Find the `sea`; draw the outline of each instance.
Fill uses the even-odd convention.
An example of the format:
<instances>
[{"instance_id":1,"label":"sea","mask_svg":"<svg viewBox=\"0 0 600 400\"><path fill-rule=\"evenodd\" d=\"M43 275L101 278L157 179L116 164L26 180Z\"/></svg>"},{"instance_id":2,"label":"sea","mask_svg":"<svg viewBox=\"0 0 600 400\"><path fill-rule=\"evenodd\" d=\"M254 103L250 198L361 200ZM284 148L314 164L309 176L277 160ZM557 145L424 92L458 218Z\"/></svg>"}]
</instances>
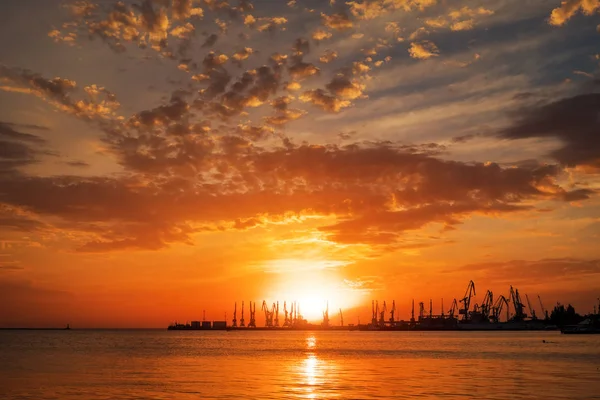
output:
<instances>
[{"instance_id":1,"label":"sea","mask_svg":"<svg viewBox=\"0 0 600 400\"><path fill-rule=\"evenodd\" d=\"M157 330L0 331L0 399L339 399L600 399L600 335L564 335L553 331L531 332L329 332L282 332L170 331Z\"/></svg>"}]
</instances>

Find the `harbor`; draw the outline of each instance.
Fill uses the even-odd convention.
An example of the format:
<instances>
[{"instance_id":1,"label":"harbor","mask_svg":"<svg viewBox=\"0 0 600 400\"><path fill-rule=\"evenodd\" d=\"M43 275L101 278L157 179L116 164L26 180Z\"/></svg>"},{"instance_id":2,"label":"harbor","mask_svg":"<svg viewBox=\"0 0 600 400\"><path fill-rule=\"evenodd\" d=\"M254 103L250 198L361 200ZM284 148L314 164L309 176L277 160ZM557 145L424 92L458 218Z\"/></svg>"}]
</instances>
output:
<instances>
[{"instance_id":1,"label":"harbor","mask_svg":"<svg viewBox=\"0 0 600 400\"><path fill-rule=\"evenodd\" d=\"M518 289L511 286L507 296L501 295L495 297L492 291L487 290L481 303L473 303L476 294L475 283L470 281L463 296L453 300L449 309L445 311L442 298L440 313L434 313L433 300L418 303L418 308L415 308L415 300L411 301L411 311L409 320L400 319L395 300L391 301L389 309L387 303L373 300L371 306L372 313L370 322L366 324L344 324L343 313L339 308L339 324L334 324L330 317L329 304L325 305L321 323L313 323L306 320L301 313L301 305L297 302L291 302L289 310L285 300L280 311L280 302L276 301L269 305L264 299L260 309L264 315L264 325L257 325L256 310L256 302L250 301L248 307L249 314L245 314L245 302L241 302L240 314L238 319L238 303L234 303L233 317L230 323L226 320L207 321L204 316L202 321L196 320L184 323L175 322L168 326L168 330L239 331L311 331L315 330L346 331L543 331L558 330L566 334L585 334L600 333L600 299L598 306L594 305L594 311L576 323L563 326L555 321L554 312L575 313L568 308L557 304L551 315L544 306L541 297L537 296L541 312L539 316L526 293L524 303Z\"/></svg>"}]
</instances>

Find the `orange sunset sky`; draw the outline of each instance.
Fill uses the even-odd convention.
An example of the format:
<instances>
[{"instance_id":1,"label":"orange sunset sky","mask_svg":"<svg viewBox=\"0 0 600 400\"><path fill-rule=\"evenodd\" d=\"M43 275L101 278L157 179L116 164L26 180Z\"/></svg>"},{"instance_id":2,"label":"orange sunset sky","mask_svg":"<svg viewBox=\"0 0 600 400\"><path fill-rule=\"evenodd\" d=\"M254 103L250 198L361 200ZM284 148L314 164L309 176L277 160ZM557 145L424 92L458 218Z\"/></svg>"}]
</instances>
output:
<instances>
[{"instance_id":1,"label":"orange sunset sky","mask_svg":"<svg viewBox=\"0 0 600 400\"><path fill-rule=\"evenodd\" d=\"M0 7L0 327L33 326L116 327L164 327L174 320L213 319L231 318L235 301L299 301L306 317L318 321L327 300L332 314L342 307L346 322L369 322L372 299L396 301L401 318L409 318L411 300L433 302L435 311L462 296L469 280L475 280L479 302L487 289L506 296L511 285L530 296L539 316L538 293L548 309L558 302L573 304L580 313L590 312L600 293L600 0L363 0L349 1L203 0L1 1Z\"/></svg>"}]
</instances>

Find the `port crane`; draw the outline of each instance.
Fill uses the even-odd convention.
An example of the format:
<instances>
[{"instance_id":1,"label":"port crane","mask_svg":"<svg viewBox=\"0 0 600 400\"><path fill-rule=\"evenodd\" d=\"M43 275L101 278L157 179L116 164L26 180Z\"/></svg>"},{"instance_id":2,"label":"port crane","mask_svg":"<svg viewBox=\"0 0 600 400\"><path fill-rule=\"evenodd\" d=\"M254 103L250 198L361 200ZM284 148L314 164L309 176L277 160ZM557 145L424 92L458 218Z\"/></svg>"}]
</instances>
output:
<instances>
[{"instance_id":1,"label":"port crane","mask_svg":"<svg viewBox=\"0 0 600 400\"><path fill-rule=\"evenodd\" d=\"M387 311L387 306L385 300L383 303L383 306L379 313L379 324L382 326L386 325L385 324L385 315Z\"/></svg>"},{"instance_id":2,"label":"port crane","mask_svg":"<svg viewBox=\"0 0 600 400\"><path fill-rule=\"evenodd\" d=\"M459 310L459 314L463 314L463 320L467 320L469 317L469 311L471 300L472 297L476 295L475 286L473 281L471 280L468 285L464 296L460 301L460 303L463 303L463 308Z\"/></svg>"},{"instance_id":3,"label":"port crane","mask_svg":"<svg viewBox=\"0 0 600 400\"><path fill-rule=\"evenodd\" d=\"M279 303L278 301L275 303L273 303L272 313L274 316L274 324L273 324L275 327L279 327Z\"/></svg>"},{"instance_id":4,"label":"port crane","mask_svg":"<svg viewBox=\"0 0 600 400\"><path fill-rule=\"evenodd\" d=\"M483 316L484 316L486 320L490 318L490 314L492 310L493 302L493 295L492 291L488 290L487 290L486 294L482 303L480 307L480 310Z\"/></svg>"},{"instance_id":5,"label":"port crane","mask_svg":"<svg viewBox=\"0 0 600 400\"><path fill-rule=\"evenodd\" d=\"M391 326L395 325L395 315L396 309L395 300L393 300L392 305L392 307L390 311L390 317L389 322Z\"/></svg>"},{"instance_id":6,"label":"port crane","mask_svg":"<svg viewBox=\"0 0 600 400\"><path fill-rule=\"evenodd\" d=\"M377 325L378 304L375 300L374 300L372 302L372 324L373 326Z\"/></svg>"},{"instance_id":7,"label":"port crane","mask_svg":"<svg viewBox=\"0 0 600 400\"><path fill-rule=\"evenodd\" d=\"M433 316L432 303L432 299L430 299L429 312L429 318L432 318Z\"/></svg>"},{"instance_id":8,"label":"port crane","mask_svg":"<svg viewBox=\"0 0 600 400\"><path fill-rule=\"evenodd\" d=\"M541 309L545 319L546 320L550 319L547 311L543 305L540 295L538 293L538 298Z\"/></svg>"},{"instance_id":9,"label":"port crane","mask_svg":"<svg viewBox=\"0 0 600 400\"><path fill-rule=\"evenodd\" d=\"M274 310L270 311L266 301L263 300L262 306L261 308L265 315L265 326L268 327L273 327L273 322L275 307L275 305L273 305L273 309Z\"/></svg>"},{"instance_id":10,"label":"port crane","mask_svg":"<svg viewBox=\"0 0 600 400\"><path fill-rule=\"evenodd\" d=\"M237 327L237 301L234 306L233 318L232 323L232 327Z\"/></svg>"},{"instance_id":11,"label":"port crane","mask_svg":"<svg viewBox=\"0 0 600 400\"><path fill-rule=\"evenodd\" d=\"M522 302L519 294L518 289L513 289L512 284L510 287L510 294L513 305L515 312L513 319L516 321L522 321L525 319L526 315L523 310L524 306Z\"/></svg>"},{"instance_id":12,"label":"port crane","mask_svg":"<svg viewBox=\"0 0 600 400\"><path fill-rule=\"evenodd\" d=\"M256 302L253 303L251 300L249 303L250 321L248 325L249 328L256 328Z\"/></svg>"},{"instance_id":13,"label":"port crane","mask_svg":"<svg viewBox=\"0 0 600 400\"><path fill-rule=\"evenodd\" d=\"M328 301L326 307L326 308L324 312L323 313L323 319L322 326L324 327L328 327L329 325L329 314Z\"/></svg>"},{"instance_id":14,"label":"port crane","mask_svg":"<svg viewBox=\"0 0 600 400\"><path fill-rule=\"evenodd\" d=\"M531 305L530 301L528 297L528 294L525 294L528 308L530 311L532 321L533 320L537 320L537 317L534 309Z\"/></svg>"},{"instance_id":15,"label":"port crane","mask_svg":"<svg viewBox=\"0 0 600 400\"><path fill-rule=\"evenodd\" d=\"M344 326L343 317L342 310L340 307L339 311L340 319L340 323L342 327Z\"/></svg>"},{"instance_id":16,"label":"port crane","mask_svg":"<svg viewBox=\"0 0 600 400\"><path fill-rule=\"evenodd\" d=\"M242 301L241 312L240 327L245 327L244 310L244 301Z\"/></svg>"},{"instance_id":17,"label":"port crane","mask_svg":"<svg viewBox=\"0 0 600 400\"><path fill-rule=\"evenodd\" d=\"M458 307L458 304L456 298L454 298L450 309L448 312L450 318L454 318L455 312Z\"/></svg>"},{"instance_id":18,"label":"port crane","mask_svg":"<svg viewBox=\"0 0 600 400\"><path fill-rule=\"evenodd\" d=\"M286 327L290 326L290 322L289 315L287 308L287 304L285 300L284 302L284 322L283 327Z\"/></svg>"},{"instance_id":19,"label":"port crane","mask_svg":"<svg viewBox=\"0 0 600 400\"><path fill-rule=\"evenodd\" d=\"M507 321L509 318L509 302L507 298L503 295L500 295L493 306L492 307L492 314L490 318L494 323L498 323L499 321L503 306L505 305L507 310Z\"/></svg>"},{"instance_id":20,"label":"port crane","mask_svg":"<svg viewBox=\"0 0 600 400\"><path fill-rule=\"evenodd\" d=\"M445 317L444 312L444 300L445 299L441 298L441 317L443 318Z\"/></svg>"}]
</instances>

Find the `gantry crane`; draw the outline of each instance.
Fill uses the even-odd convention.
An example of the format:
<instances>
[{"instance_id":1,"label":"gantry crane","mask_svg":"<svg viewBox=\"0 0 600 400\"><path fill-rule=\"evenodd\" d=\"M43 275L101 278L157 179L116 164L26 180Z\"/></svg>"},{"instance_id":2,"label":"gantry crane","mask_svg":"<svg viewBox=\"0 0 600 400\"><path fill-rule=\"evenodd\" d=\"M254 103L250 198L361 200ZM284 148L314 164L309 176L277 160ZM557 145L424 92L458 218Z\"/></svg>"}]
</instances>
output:
<instances>
[{"instance_id":1,"label":"gantry crane","mask_svg":"<svg viewBox=\"0 0 600 400\"><path fill-rule=\"evenodd\" d=\"M454 318L455 312L458 307L458 304L456 298L454 298L450 309L448 312L450 318Z\"/></svg>"},{"instance_id":2,"label":"gantry crane","mask_svg":"<svg viewBox=\"0 0 600 400\"><path fill-rule=\"evenodd\" d=\"M390 317L389 321L391 326L395 325L395 315L396 309L395 300L393 300L392 305L392 307L390 313Z\"/></svg>"},{"instance_id":3,"label":"gantry crane","mask_svg":"<svg viewBox=\"0 0 600 400\"><path fill-rule=\"evenodd\" d=\"M485 319L487 320L491 317L490 316L492 310L493 302L493 295L492 291L488 290L487 290L486 294L482 303L480 307L480 310Z\"/></svg>"},{"instance_id":4,"label":"gantry crane","mask_svg":"<svg viewBox=\"0 0 600 400\"><path fill-rule=\"evenodd\" d=\"M372 324L373 326L377 325L377 321L378 305L374 299L372 302Z\"/></svg>"},{"instance_id":5,"label":"gantry crane","mask_svg":"<svg viewBox=\"0 0 600 400\"><path fill-rule=\"evenodd\" d=\"M340 319L340 323L342 327L344 326L343 317L342 310L340 307L339 311Z\"/></svg>"},{"instance_id":6,"label":"gantry crane","mask_svg":"<svg viewBox=\"0 0 600 400\"><path fill-rule=\"evenodd\" d=\"M268 327L273 327L273 312L270 311L266 302L266 301L263 300L262 306L261 308L265 315L265 326Z\"/></svg>"},{"instance_id":7,"label":"gantry crane","mask_svg":"<svg viewBox=\"0 0 600 400\"><path fill-rule=\"evenodd\" d=\"M284 301L284 322L283 327L287 327L291 325L290 324L287 307L286 301Z\"/></svg>"},{"instance_id":8,"label":"gantry crane","mask_svg":"<svg viewBox=\"0 0 600 400\"><path fill-rule=\"evenodd\" d=\"M275 303L273 303L273 307L272 312L274 315L274 325L275 327L279 327L279 303L278 301Z\"/></svg>"},{"instance_id":9,"label":"gantry crane","mask_svg":"<svg viewBox=\"0 0 600 400\"><path fill-rule=\"evenodd\" d=\"M445 299L441 298L441 318L443 319L445 317L444 310L444 300Z\"/></svg>"},{"instance_id":10,"label":"gantry crane","mask_svg":"<svg viewBox=\"0 0 600 400\"><path fill-rule=\"evenodd\" d=\"M233 318L232 323L232 327L237 327L237 301L234 306Z\"/></svg>"},{"instance_id":11,"label":"gantry crane","mask_svg":"<svg viewBox=\"0 0 600 400\"><path fill-rule=\"evenodd\" d=\"M530 301L528 297L528 294L526 294L526 298L528 309L529 307L530 315L532 320L537 320L537 317L534 309L531 305Z\"/></svg>"},{"instance_id":12,"label":"gantry crane","mask_svg":"<svg viewBox=\"0 0 600 400\"><path fill-rule=\"evenodd\" d=\"M240 323L240 327L245 327L244 310L244 301L242 301L241 310L241 316Z\"/></svg>"},{"instance_id":13,"label":"gantry crane","mask_svg":"<svg viewBox=\"0 0 600 400\"><path fill-rule=\"evenodd\" d=\"M515 312L513 319L516 321L522 321L525 319L526 315L523 310L524 309L524 305L521 300L518 290L519 289L513 289L512 285L510 288L510 294L513 305Z\"/></svg>"},{"instance_id":14,"label":"gantry crane","mask_svg":"<svg viewBox=\"0 0 600 400\"><path fill-rule=\"evenodd\" d=\"M504 305L506 305L507 311L507 321L509 318L509 302L507 298L503 295L500 295L493 306L492 307L492 314L490 318L492 322L496 323L499 322L500 316L500 314Z\"/></svg>"},{"instance_id":15,"label":"gantry crane","mask_svg":"<svg viewBox=\"0 0 600 400\"><path fill-rule=\"evenodd\" d=\"M464 296L460 301L460 303L463 303L463 308L459 309L459 314L463 314L463 320L467 320L469 317L469 313L471 298L476 295L475 286L473 281L471 280L468 285Z\"/></svg>"},{"instance_id":16,"label":"gantry crane","mask_svg":"<svg viewBox=\"0 0 600 400\"><path fill-rule=\"evenodd\" d=\"M250 301L249 304L250 320L248 326L250 328L256 328L256 302L252 303L254 302Z\"/></svg>"},{"instance_id":17,"label":"gantry crane","mask_svg":"<svg viewBox=\"0 0 600 400\"><path fill-rule=\"evenodd\" d=\"M326 307L326 308L324 312L323 313L323 319L322 326L324 327L328 327L329 325L329 314L328 301Z\"/></svg>"},{"instance_id":18,"label":"gantry crane","mask_svg":"<svg viewBox=\"0 0 600 400\"><path fill-rule=\"evenodd\" d=\"M383 306L379 313L379 324L382 326L386 325L385 324L385 315L387 311L387 308L385 300L383 303Z\"/></svg>"}]
</instances>

